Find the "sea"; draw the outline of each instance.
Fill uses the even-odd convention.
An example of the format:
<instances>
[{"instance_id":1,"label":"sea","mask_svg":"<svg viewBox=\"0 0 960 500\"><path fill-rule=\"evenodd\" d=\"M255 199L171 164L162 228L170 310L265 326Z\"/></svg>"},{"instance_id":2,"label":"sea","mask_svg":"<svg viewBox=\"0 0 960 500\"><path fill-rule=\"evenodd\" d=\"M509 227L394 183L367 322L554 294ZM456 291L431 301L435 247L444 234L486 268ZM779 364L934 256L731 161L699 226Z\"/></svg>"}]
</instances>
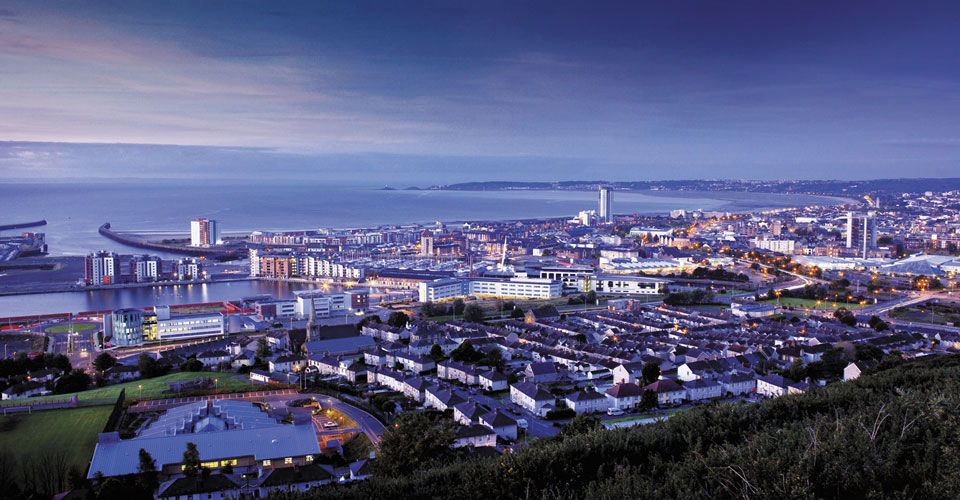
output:
<instances>
[{"instance_id":1,"label":"sea","mask_svg":"<svg viewBox=\"0 0 960 500\"><path fill-rule=\"evenodd\" d=\"M109 221L115 231L189 234L189 221L198 217L217 219L224 234L244 234L254 230L271 231L366 227L403 224L559 217L574 217L581 210L597 209L597 191L538 190L470 191L386 189L374 184L279 183L205 179L192 181L155 181L32 183L0 183L0 225L46 219L47 226L1 233L7 235L25 231L45 232L50 256L83 255L100 249L126 253L143 253L100 236L98 226ZM154 288L10 296L0 297L0 317L169 304L230 300L266 292L281 297L291 294L294 286L245 281L173 288ZM675 209L719 211L755 211L797 206L840 204L843 199L821 196L726 192L616 191L613 202L614 214L664 215Z\"/></svg>"}]
</instances>

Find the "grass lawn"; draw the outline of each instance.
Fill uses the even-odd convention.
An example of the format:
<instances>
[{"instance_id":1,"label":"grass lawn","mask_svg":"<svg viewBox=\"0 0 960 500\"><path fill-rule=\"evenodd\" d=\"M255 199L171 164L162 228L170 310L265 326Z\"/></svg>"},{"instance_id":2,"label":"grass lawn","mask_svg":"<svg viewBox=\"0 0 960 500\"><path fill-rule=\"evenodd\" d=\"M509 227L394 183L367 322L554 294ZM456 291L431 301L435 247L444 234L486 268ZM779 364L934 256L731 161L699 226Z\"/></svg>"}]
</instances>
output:
<instances>
[{"instance_id":1,"label":"grass lawn","mask_svg":"<svg viewBox=\"0 0 960 500\"><path fill-rule=\"evenodd\" d=\"M669 410L653 413L649 413L638 415L625 416L613 419L605 420L602 422L609 423L616 423L660 417L674 414L687 410L685 409L675 409L673 410Z\"/></svg>"},{"instance_id":2,"label":"grass lawn","mask_svg":"<svg viewBox=\"0 0 960 500\"><path fill-rule=\"evenodd\" d=\"M780 305L783 307L806 308L824 310L833 310L843 308L850 310L854 310L864 308L858 303L851 303L835 302L828 300L821 301L819 307L816 300L810 299L795 298L789 297L780 297ZM772 304L777 304L777 299L765 300L761 302Z\"/></svg>"},{"instance_id":3,"label":"grass lawn","mask_svg":"<svg viewBox=\"0 0 960 500\"><path fill-rule=\"evenodd\" d=\"M93 407L68 409L38 411L31 414L20 414L0 416L0 450L13 454L19 461L31 455L41 456L48 451L66 450L69 454L69 464L85 473L99 435L102 430L113 408L111 405Z\"/></svg>"},{"instance_id":4,"label":"grass lawn","mask_svg":"<svg viewBox=\"0 0 960 500\"><path fill-rule=\"evenodd\" d=\"M92 330L97 328L97 325L92 323L76 323L72 324L58 325L50 327L45 330L48 333L82 332Z\"/></svg>"},{"instance_id":5,"label":"grass lawn","mask_svg":"<svg viewBox=\"0 0 960 500\"><path fill-rule=\"evenodd\" d=\"M218 379L218 387L222 389L258 388L262 389L263 386L258 386L246 380L235 379L231 373L204 372L183 372L150 379L140 380L74 393L46 396L34 398L28 398L30 402L49 400L58 400L72 398L74 394L78 395L80 400L103 399L114 399L118 397L121 389L126 389L126 399L136 399L139 393L138 385L142 385L142 398L165 396L163 392L168 389L167 382L195 379L195 377L213 377ZM7 405L13 406L23 404L23 400L10 400L2 402L0 406ZM170 397L176 397L176 394L169 394Z\"/></svg>"}]
</instances>

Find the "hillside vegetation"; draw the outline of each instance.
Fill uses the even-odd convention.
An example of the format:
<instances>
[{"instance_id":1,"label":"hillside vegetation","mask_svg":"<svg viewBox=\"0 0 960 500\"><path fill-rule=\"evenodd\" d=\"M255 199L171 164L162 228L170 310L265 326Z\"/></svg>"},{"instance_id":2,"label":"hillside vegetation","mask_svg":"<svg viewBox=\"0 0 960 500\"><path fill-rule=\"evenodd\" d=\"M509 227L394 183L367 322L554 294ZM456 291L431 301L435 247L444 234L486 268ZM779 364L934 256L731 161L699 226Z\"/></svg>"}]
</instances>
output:
<instances>
[{"instance_id":1,"label":"hillside vegetation","mask_svg":"<svg viewBox=\"0 0 960 500\"><path fill-rule=\"evenodd\" d=\"M960 356L925 359L890 367L851 382L835 384L808 394L783 397L758 404L712 405L684 412L662 423L609 432L586 425L581 433L566 432L554 439L538 441L528 448L502 457L469 460L441 465L400 477L377 477L347 486L327 486L304 493L283 495L287 498L353 499L400 498L514 499L519 498L569 499L672 498L697 499L736 498L764 499L801 498L959 498L960 486Z\"/></svg>"}]
</instances>

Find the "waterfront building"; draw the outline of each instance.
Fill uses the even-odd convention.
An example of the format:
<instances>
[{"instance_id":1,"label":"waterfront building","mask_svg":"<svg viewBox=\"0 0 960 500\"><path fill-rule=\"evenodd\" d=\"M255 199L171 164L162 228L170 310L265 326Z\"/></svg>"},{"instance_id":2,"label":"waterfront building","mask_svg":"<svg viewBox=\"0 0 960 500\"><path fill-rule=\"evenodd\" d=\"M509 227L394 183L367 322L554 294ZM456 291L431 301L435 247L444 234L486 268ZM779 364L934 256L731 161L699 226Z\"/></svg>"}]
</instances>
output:
<instances>
[{"instance_id":1,"label":"waterfront building","mask_svg":"<svg viewBox=\"0 0 960 500\"><path fill-rule=\"evenodd\" d=\"M428 230L424 230L421 234L420 243L420 255L424 256L428 256L433 255L433 251L434 237L432 232Z\"/></svg>"},{"instance_id":2,"label":"waterfront building","mask_svg":"<svg viewBox=\"0 0 960 500\"><path fill-rule=\"evenodd\" d=\"M611 187L607 186L600 186L599 191L599 203L598 216L600 224L613 223L612 205L613 201L613 191Z\"/></svg>"},{"instance_id":3,"label":"waterfront building","mask_svg":"<svg viewBox=\"0 0 960 500\"><path fill-rule=\"evenodd\" d=\"M161 273L162 265L162 261L158 256L141 255L132 257L129 261L129 272L130 280L137 283L151 282L155 282L159 280Z\"/></svg>"},{"instance_id":4,"label":"waterfront building","mask_svg":"<svg viewBox=\"0 0 960 500\"><path fill-rule=\"evenodd\" d=\"M175 278L181 280L194 280L202 278L202 266L199 259L193 257L181 259L176 263Z\"/></svg>"},{"instance_id":5,"label":"waterfront building","mask_svg":"<svg viewBox=\"0 0 960 500\"><path fill-rule=\"evenodd\" d=\"M200 247L207 247L215 245L219 245L223 243L220 232L220 228L216 220L198 218L195 220L191 221L191 246Z\"/></svg>"},{"instance_id":6,"label":"waterfront building","mask_svg":"<svg viewBox=\"0 0 960 500\"><path fill-rule=\"evenodd\" d=\"M118 281L120 274L120 262L118 257L114 252L99 251L89 254L85 259L85 282L89 285L97 285L112 284Z\"/></svg>"}]
</instances>

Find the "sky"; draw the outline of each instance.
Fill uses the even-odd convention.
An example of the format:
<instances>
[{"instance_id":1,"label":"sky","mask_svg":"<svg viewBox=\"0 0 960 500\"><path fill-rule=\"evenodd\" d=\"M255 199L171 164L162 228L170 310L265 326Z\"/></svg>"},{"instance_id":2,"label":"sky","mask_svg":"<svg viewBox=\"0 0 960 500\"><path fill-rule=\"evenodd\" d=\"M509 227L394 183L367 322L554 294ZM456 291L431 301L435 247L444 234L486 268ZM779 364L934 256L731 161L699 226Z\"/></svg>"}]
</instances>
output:
<instances>
[{"instance_id":1,"label":"sky","mask_svg":"<svg viewBox=\"0 0 960 500\"><path fill-rule=\"evenodd\" d=\"M784 179L960 177L960 2L808 1L457 2L335 1L288 2L192 1L45 2L0 0L0 180L263 177L293 180L358 180L417 185L489 180L636 180L711 178Z\"/></svg>"}]
</instances>

